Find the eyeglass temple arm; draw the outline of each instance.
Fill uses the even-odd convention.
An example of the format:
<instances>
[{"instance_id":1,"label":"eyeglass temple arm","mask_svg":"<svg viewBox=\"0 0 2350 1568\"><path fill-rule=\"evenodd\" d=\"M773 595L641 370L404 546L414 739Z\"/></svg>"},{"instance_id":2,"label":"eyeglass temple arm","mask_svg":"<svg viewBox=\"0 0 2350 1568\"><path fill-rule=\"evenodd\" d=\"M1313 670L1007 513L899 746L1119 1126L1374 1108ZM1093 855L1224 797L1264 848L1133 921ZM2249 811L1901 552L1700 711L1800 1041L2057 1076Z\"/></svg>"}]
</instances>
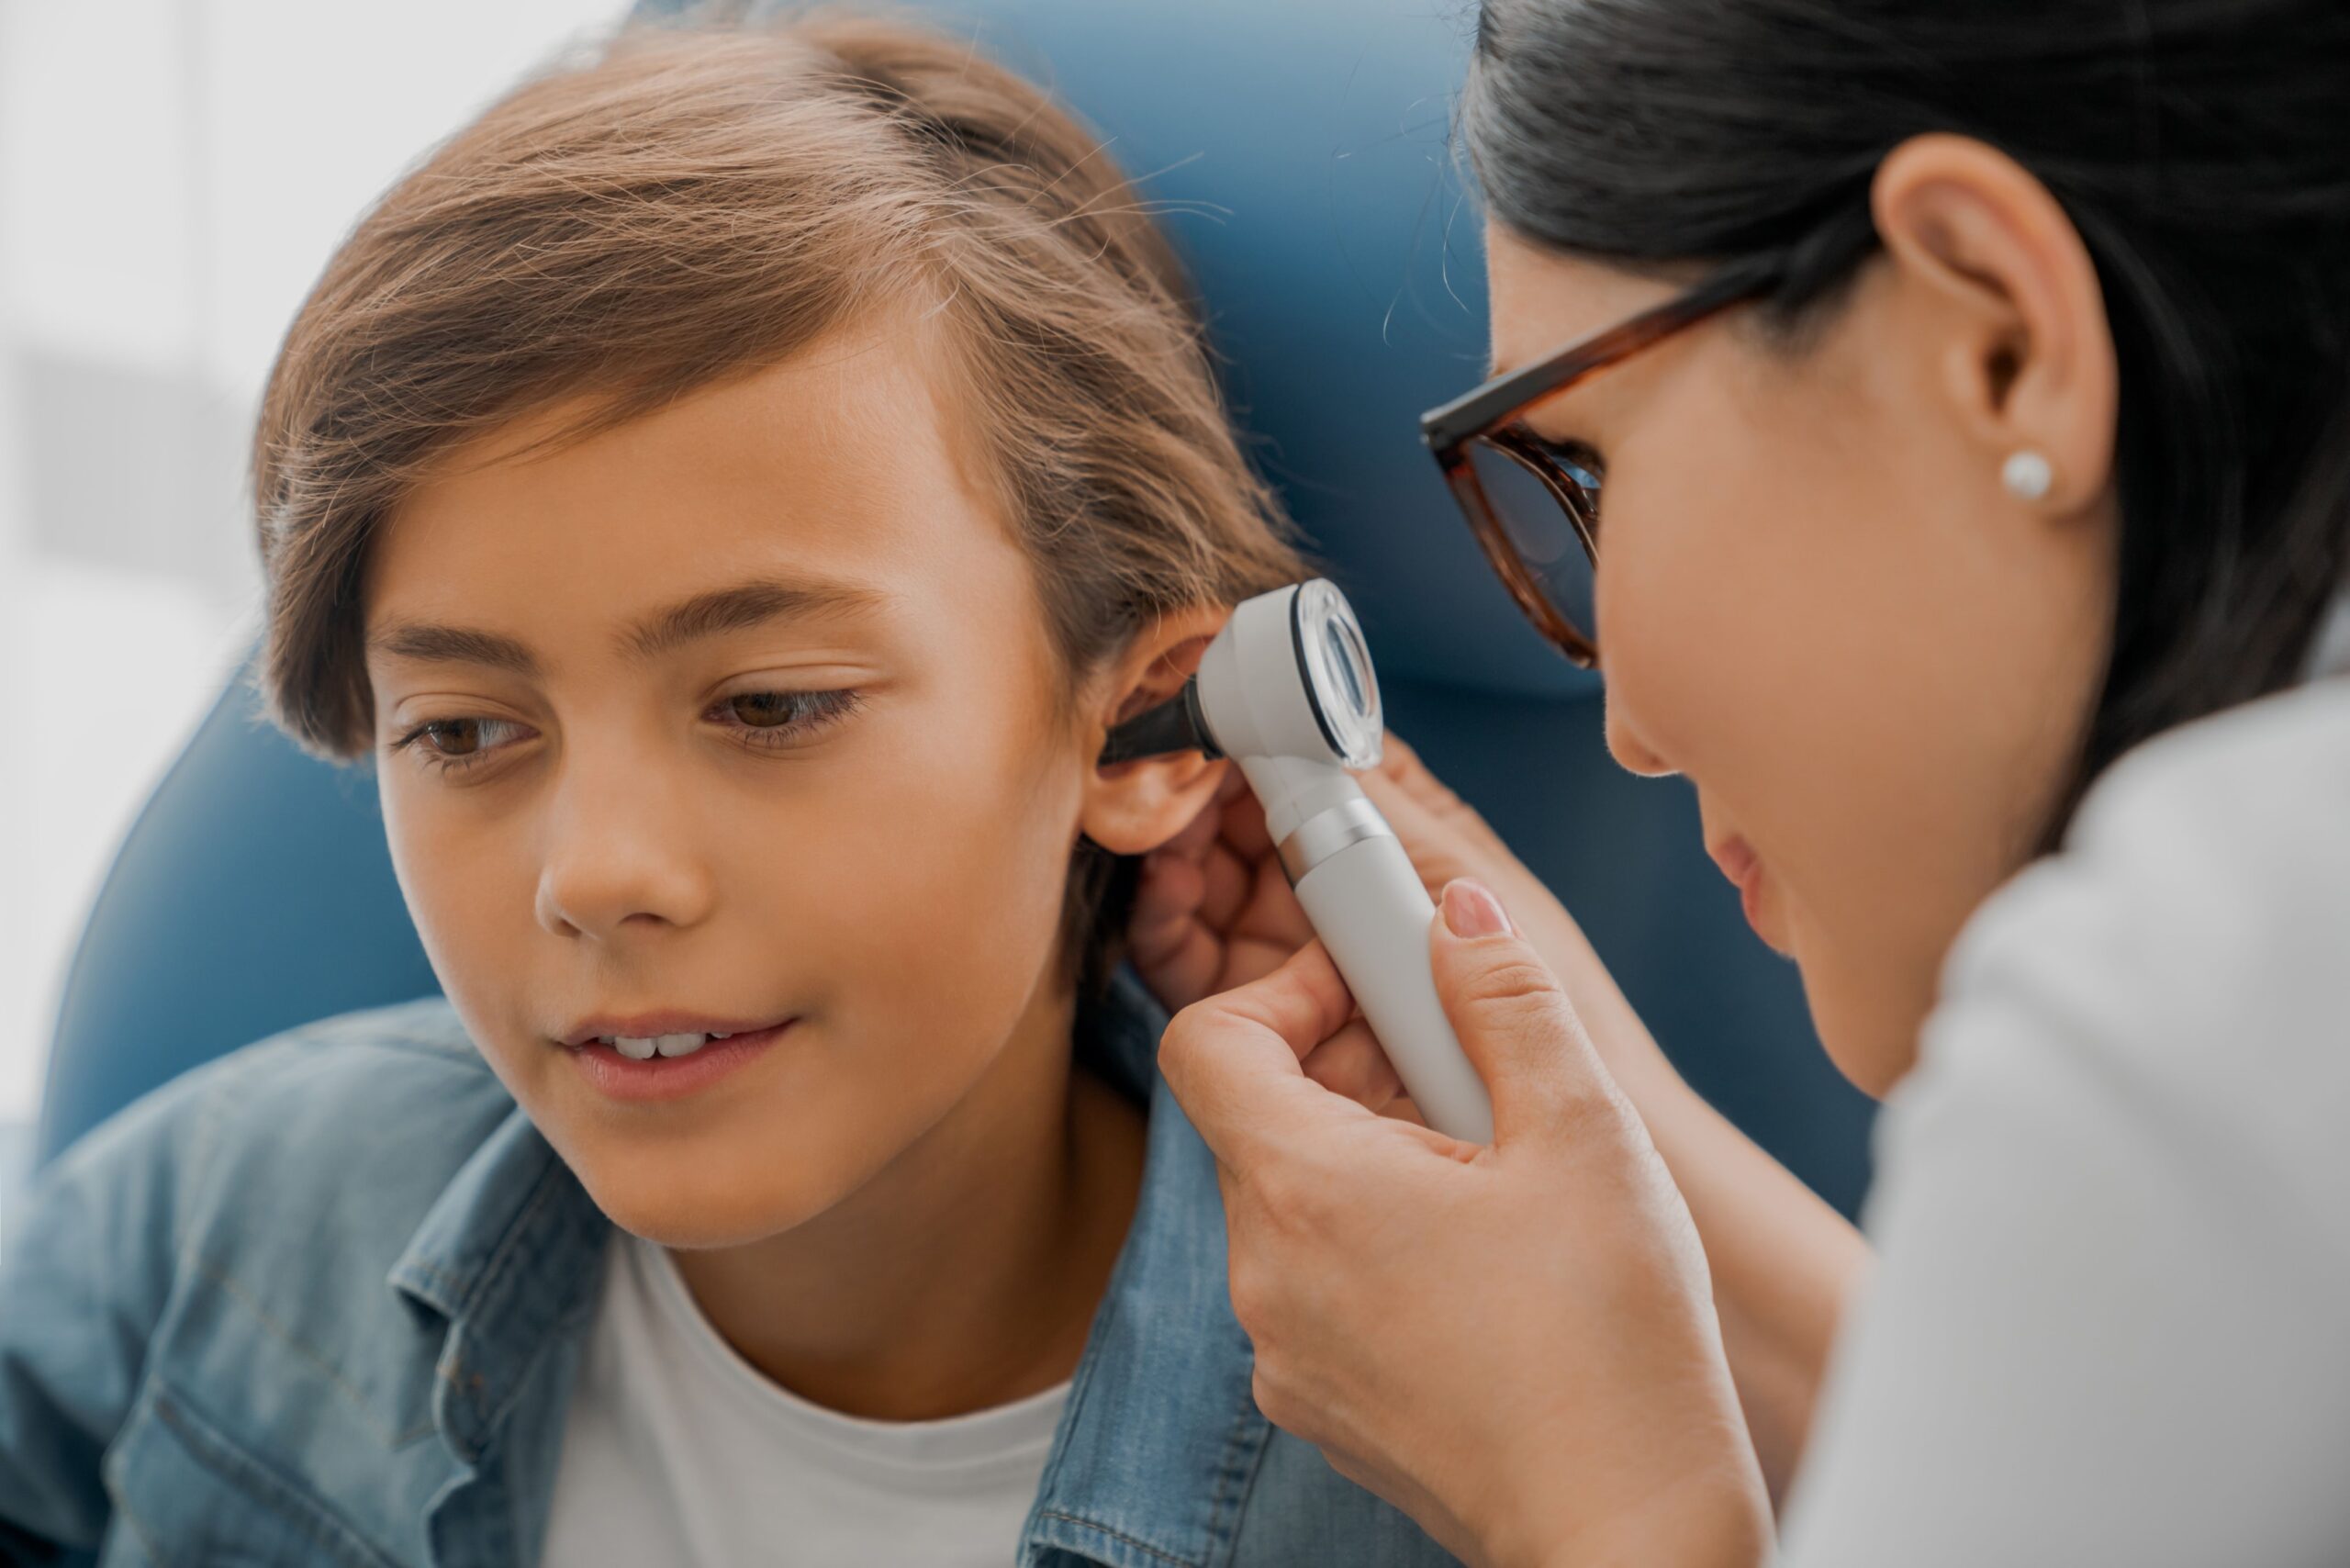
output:
<instances>
[{"instance_id":1,"label":"eyeglass temple arm","mask_svg":"<svg viewBox=\"0 0 2350 1568\"><path fill-rule=\"evenodd\" d=\"M1764 292L1784 275L1785 258L1773 253L1724 266L1689 290L1599 333L1575 342L1539 362L1494 379L1422 416L1423 441L1439 455L1504 422L1537 400L1552 396L1728 307Z\"/></svg>"}]
</instances>

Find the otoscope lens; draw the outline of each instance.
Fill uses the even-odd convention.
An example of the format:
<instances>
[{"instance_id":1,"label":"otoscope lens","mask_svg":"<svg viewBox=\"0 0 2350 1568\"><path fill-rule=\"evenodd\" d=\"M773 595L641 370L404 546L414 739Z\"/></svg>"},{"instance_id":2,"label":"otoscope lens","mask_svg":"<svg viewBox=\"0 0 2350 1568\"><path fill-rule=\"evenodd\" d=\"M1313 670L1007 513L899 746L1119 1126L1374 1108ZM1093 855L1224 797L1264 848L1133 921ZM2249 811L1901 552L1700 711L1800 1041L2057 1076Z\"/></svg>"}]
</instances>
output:
<instances>
[{"instance_id":1,"label":"otoscope lens","mask_svg":"<svg viewBox=\"0 0 2350 1568\"><path fill-rule=\"evenodd\" d=\"M1326 735L1346 767L1360 769L1377 764L1382 748L1383 722L1375 672L1357 621L1343 593L1325 578L1302 584L1292 607L1298 661L1310 687L1308 694Z\"/></svg>"},{"instance_id":2,"label":"otoscope lens","mask_svg":"<svg viewBox=\"0 0 2350 1568\"><path fill-rule=\"evenodd\" d=\"M1363 689L1362 671L1368 661L1348 626L1336 620L1326 624L1326 638L1331 661L1337 670L1349 709L1360 716L1367 711L1367 703Z\"/></svg>"}]
</instances>

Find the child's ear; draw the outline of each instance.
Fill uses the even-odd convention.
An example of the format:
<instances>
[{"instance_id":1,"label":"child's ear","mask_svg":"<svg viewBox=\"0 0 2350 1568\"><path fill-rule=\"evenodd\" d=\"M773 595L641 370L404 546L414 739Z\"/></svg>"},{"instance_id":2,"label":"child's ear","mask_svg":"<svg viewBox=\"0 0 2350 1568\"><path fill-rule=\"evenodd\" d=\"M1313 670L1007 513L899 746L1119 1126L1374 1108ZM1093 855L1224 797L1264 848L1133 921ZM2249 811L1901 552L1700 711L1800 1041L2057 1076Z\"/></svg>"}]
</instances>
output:
<instances>
[{"instance_id":1,"label":"child's ear","mask_svg":"<svg viewBox=\"0 0 2350 1568\"><path fill-rule=\"evenodd\" d=\"M1197 750L1094 767L1087 782L1080 825L1087 838L1119 855L1140 855L1162 846L1193 820L1214 793L1229 764L1207 761ZM1096 757L1111 727L1178 694L1231 612L1226 608L1204 607L1169 613L1147 626L1114 664L1091 685L1088 733Z\"/></svg>"}]
</instances>

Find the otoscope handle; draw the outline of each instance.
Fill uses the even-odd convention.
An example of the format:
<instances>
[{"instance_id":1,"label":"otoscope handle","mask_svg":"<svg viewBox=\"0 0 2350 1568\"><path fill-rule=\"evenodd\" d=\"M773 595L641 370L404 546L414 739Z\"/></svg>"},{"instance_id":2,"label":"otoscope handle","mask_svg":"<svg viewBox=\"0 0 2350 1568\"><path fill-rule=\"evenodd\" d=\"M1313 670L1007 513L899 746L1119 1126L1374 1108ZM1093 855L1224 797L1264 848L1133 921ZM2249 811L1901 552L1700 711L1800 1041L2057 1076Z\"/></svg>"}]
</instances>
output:
<instances>
[{"instance_id":1,"label":"otoscope handle","mask_svg":"<svg viewBox=\"0 0 2350 1568\"><path fill-rule=\"evenodd\" d=\"M1469 1062L1438 998L1431 971L1429 940L1435 908L1407 856L1374 807L1365 799L1325 814L1347 819L1336 831L1351 841L1333 849L1326 843L1294 880L1294 891L1417 1108L1433 1129L1466 1140L1488 1144L1494 1134L1488 1091ZM1316 825L1311 820L1298 831L1302 837Z\"/></svg>"}]
</instances>

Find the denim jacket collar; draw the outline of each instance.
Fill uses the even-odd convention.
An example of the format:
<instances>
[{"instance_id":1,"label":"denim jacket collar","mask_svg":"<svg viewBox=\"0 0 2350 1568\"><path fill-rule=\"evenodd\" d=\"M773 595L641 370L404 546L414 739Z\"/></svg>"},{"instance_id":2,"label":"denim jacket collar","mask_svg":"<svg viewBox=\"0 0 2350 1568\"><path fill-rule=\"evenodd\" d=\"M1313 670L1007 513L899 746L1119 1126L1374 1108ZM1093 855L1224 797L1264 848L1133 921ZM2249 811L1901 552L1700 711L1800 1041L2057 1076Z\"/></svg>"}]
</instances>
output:
<instances>
[{"instance_id":1,"label":"denim jacket collar","mask_svg":"<svg viewBox=\"0 0 2350 1568\"><path fill-rule=\"evenodd\" d=\"M1245 1497L1270 1430L1252 1400L1252 1352L1227 1304L1225 1227L1213 1159L1156 1072L1156 1049L1167 1016L1129 971L1080 1020L1078 1048L1097 1071L1148 1106L1149 1148L1133 1225L1096 1316L1023 1539L1020 1562L1043 1568L1077 1559L1135 1568L1206 1568L1228 1560ZM583 1338L595 1311L600 1261L611 1225L518 1107L466 1162L416 1230L386 1281L416 1310L446 1324L431 1410L444 1444L469 1473L481 1464L548 1352Z\"/></svg>"},{"instance_id":2,"label":"denim jacket collar","mask_svg":"<svg viewBox=\"0 0 2350 1568\"><path fill-rule=\"evenodd\" d=\"M468 1466L477 1464L546 1350L566 1334L583 1331L593 1316L599 1260L611 1226L518 1105L465 1163L430 1210L386 1280L417 1308L447 1324L431 1406L436 1427L453 1454Z\"/></svg>"},{"instance_id":3,"label":"denim jacket collar","mask_svg":"<svg viewBox=\"0 0 2350 1568\"><path fill-rule=\"evenodd\" d=\"M1156 1070L1157 1050L1167 1015L1129 970L1121 970L1082 1039L1103 1074L1147 1102L1149 1137L1144 1176L1132 1226L1099 1310L1024 1535L1022 1568L1048 1568L1074 1558L1131 1568L1206 1568L1230 1561L1241 1514L1270 1431L1253 1397L1253 1351L1228 1305L1225 1223L1214 1159Z\"/></svg>"}]
</instances>

